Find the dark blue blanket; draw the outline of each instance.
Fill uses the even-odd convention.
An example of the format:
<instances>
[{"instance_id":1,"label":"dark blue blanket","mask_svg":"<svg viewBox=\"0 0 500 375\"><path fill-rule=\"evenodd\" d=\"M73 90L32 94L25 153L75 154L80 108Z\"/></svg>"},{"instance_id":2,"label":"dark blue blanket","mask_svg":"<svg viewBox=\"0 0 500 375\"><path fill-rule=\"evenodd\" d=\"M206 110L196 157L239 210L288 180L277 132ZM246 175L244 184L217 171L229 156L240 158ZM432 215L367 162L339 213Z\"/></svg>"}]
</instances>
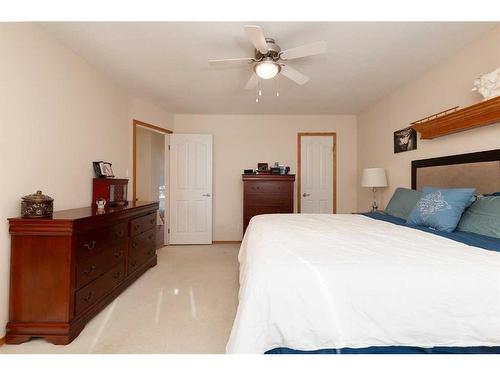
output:
<instances>
[{"instance_id":1,"label":"dark blue blanket","mask_svg":"<svg viewBox=\"0 0 500 375\"><path fill-rule=\"evenodd\" d=\"M304 351L285 348L275 348L264 353L267 354L500 354L500 347L488 347L484 346L476 347L441 347L425 348L406 346L388 346L374 347L359 348L323 349L308 351Z\"/></svg>"},{"instance_id":2,"label":"dark blue blanket","mask_svg":"<svg viewBox=\"0 0 500 375\"><path fill-rule=\"evenodd\" d=\"M323 349L308 351L304 351L287 348L276 348L268 351L264 354L500 354L500 347L443 347L425 348L406 346L382 346L380 347L352 348L330 349ZM364 215L373 219L380 220L420 230L457 241L465 244L493 251L500 251L500 239L472 233L457 231L451 233L438 231L425 227L408 225L405 220L382 213L365 213Z\"/></svg>"},{"instance_id":3,"label":"dark blue blanket","mask_svg":"<svg viewBox=\"0 0 500 375\"><path fill-rule=\"evenodd\" d=\"M472 246L494 251L500 252L500 239L473 233L457 231L451 232L444 232L421 226L415 226L407 224L405 220L383 213L374 212L376 213L369 212L362 215L378 220L380 220L407 227L412 228L440 236Z\"/></svg>"}]
</instances>

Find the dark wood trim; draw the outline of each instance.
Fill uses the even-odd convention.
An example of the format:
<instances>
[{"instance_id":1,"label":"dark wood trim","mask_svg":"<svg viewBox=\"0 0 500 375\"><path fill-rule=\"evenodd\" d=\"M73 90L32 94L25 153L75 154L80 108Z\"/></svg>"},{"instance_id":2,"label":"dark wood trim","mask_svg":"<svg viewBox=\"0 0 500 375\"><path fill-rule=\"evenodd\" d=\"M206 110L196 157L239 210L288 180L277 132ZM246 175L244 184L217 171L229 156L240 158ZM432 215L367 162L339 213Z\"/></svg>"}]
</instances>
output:
<instances>
[{"instance_id":1,"label":"dark wood trim","mask_svg":"<svg viewBox=\"0 0 500 375\"><path fill-rule=\"evenodd\" d=\"M301 136L333 136L333 151L332 155L333 161L333 176L332 174L333 182L332 186L333 196L333 203L332 212L335 214L337 211L337 145L337 141L336 132L299 132L297 135L297 148L298 152L297 175L297 212L300 213L301 196Z\"/></svg>"},{"instance_id":2,"label":"dark wood trim","mask_svg":"<svg viewBox=\"0 0 500 375\"><path fill-rule=\"evenodd\" d=\"M221 240L217 241L212 241L212 244L241 244L242 241L240 240L241 241L225 240Z\"/></svg>"},{"instance_id":3,"label":"dark wood trim","mask_svg":"<svg viewBox=\"0 0 500 375\"><path fill-rule=\"evenodd\" d=\"M417 160L412 161L411 166L411 183L412 189L416 189L417 183L417 169L425 167L471 163L495 161L500 161L500 149L493 150L483 151L478 152L462 154L440 157Z\"/></svg>"},{"instance_id":4,"label":"dark wood trim","mask_svg":"<svg viewBox=\"0 0 500 375\"><path fill-rule=\"evenodd\" d=\"M132 173L132 201L136 202L136 173L137 175L136 167L137 145L136 147L137 129L138 126L154 130L165 134L169 134L173 133L173 131L150 124L139 120L133 119L132 127L133 127L132 137L133 145L132 152L133 156Z\"/></svg>"}]
</instances>

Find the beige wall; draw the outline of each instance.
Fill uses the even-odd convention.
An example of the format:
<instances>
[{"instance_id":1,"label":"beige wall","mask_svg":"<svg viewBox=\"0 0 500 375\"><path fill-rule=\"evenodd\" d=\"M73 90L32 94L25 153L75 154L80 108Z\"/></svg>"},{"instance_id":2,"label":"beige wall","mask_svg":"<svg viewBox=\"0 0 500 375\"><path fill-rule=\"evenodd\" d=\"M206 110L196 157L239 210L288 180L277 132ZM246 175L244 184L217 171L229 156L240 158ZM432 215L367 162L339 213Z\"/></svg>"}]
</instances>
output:
<instances>
[{"instance_id":1,"label":"beige wall","mask_svg":"<svg viewBox=\"0 0 500 375\"><path fill-rule=\"evenodd\" d=\"M174 115L161 107L146 100L135 96L129 96L128 101L128 107L130 123L134 119L167 129L172 130L174 125Z\"/></svg>"},{"instance_id":2,"label":"beige wall","mask_svg":"<svg viewBox=\"0 0 500 375\"><path fill-rule=\"evenodd\" d=\"M481 74L489 72L500 66L500 28L496 28L481 37L476 41L414 81L381 100L358 115L358 184L362 168L367 167L383 167L387 169L390 188L384 189L382 204L386 204L397 186L409 187L411 183L411 160L500 148L500 126L499 124L446 136L432 140L418 140L418 150L395 154L393 152L393 132L409 125L412 121L457 105L462 107L481 101L481 95L471 91L473 79ZM369 189L358 187L358 210L365 210L369 208L371 195Z\"/></svg>"},{"instance_id":3,"label":"beige wall","mask_svg":"<svg viewBox=\"0 0 500 375\"><path fill-rule=\"evenodd\" d=\"M152 155L151 148L151 138L150 131L139 127L136 133L136 176L137 180L136 187L136 196L139 200L146 201L151 201L152 170L151 159Z\"/></svg>"},{"instance_id":4,"label":"beige wall","mask_svg":"<svg viewBox=\"0 0 500 375\"><path fill-rule=\"evenodd\" d=\"M20 197L40 189L54 198L54 209L59 210L90 205L93 173L91 162L95 160L110 160L117 176L126 177L131 169L131 117L167 126L172 125L173 116L144 100L128 97L126 93L80 57L57 42L42 29L33 24L12 24L2 23L0 27L0 114L0 167L2 174L0 201L0 338L4 336L8 313L8 300L10 241L7 218L20 215Z\"/></svg>"},{"instance_id":5,"label":"beige wall","mask_svg":"<svg viewBox=\"0 0 500 375\"><path fill-rule=\"evenodd\" d=\"M160 184L163 180L165 160L165 135L157 132L140 127L138 127L136 137L137 195L138 199L144 201L157 201L159 198L159 188Z\"/></svg>"},{"instance_id":6,"label":"beige wall","mask_svg":"<svg viewBox=\"0 0 500 375\"><path fill-rule=\"evenodd\" d=\"M187 133L214 134L214 197L213 208L214 240L240 240L242 236L242 189L241 174L245 168L256 168L258 162L266 162L273 163L277 161L291 167L291 173L297 173L297 133L305 131L326 131L337 132L337 207L339 213L350 213L356 206L356 123L355 116L346 115L318 116L256 115L176 115L174 132L179 133Z\"/></svg>"}]
</instances>

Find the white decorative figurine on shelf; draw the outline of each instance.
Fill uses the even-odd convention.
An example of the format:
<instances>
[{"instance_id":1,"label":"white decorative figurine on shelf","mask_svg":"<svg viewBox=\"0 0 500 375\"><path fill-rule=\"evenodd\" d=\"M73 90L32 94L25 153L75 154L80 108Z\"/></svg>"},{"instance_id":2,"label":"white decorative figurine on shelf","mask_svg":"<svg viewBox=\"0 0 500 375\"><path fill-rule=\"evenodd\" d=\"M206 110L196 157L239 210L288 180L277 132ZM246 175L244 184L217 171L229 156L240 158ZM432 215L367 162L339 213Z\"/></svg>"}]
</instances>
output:
<instances>
[{"instance_id":1,"label":"white decorative figurine on shelf","mask_svg":"<svg viewBox=\"0 0 500 375\"><path fill-rule=\"evenodd\" d=\"M500 67L495 70L489 73L485 74L474 80L474 86L471 91L478 91L484 98L483 100L491 99L495 97L500 96Z\"/></svg>"}]
</instances>

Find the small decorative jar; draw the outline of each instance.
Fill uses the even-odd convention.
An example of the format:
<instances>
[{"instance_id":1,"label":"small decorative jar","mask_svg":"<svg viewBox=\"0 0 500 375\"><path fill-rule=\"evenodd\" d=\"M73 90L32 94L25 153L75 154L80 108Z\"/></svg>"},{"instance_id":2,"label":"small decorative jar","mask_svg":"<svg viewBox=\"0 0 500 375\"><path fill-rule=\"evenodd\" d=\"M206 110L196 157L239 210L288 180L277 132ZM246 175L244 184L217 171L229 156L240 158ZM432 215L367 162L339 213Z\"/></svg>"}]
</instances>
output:
<instances>
[{"instance_id":1,"label":"small decorative jar","mask_svg":"<svg viewBox=\"0 0 500 375\"><path fill-rule=\"evenodd\" d=\"M48 218L52 217L53 211L53 198L42 194L42 191L37 191L36 193L22 197L21 210L21 216L24 218Z\"/></svg>"}]
</instances>

